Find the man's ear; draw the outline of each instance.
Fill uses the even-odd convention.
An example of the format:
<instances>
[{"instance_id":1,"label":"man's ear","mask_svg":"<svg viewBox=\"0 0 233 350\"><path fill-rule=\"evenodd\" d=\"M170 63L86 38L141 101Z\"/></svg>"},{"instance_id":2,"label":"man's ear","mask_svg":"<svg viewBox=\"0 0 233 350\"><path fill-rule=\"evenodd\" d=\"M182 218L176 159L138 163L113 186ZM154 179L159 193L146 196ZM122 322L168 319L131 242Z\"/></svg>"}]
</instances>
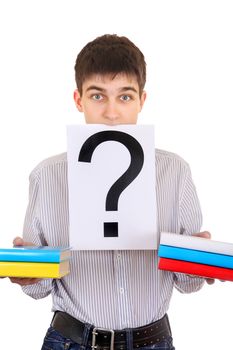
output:
<instances>
[{"instance_id":1,"label":"man's ear","mask_svg":"<svg viewBox=\"0 0 233 350\"><path fill-rule=\"evenodd\" d=\"M140 98L140 101L141 111L142 109L147 96L146 91L143 91Z\"/></svg>"},{"instance_id":2,"label":"man's ear","mask_svg":"<svg viewBox=\"0 0 233 350\"><path fill-rule=\"evenodd\" d=\"M77 108L80 112L83 112L82 104L81 100L81 96L77 88L74 92L73 96L75 103L75 104Z\"/></svg>"}]
</instances>

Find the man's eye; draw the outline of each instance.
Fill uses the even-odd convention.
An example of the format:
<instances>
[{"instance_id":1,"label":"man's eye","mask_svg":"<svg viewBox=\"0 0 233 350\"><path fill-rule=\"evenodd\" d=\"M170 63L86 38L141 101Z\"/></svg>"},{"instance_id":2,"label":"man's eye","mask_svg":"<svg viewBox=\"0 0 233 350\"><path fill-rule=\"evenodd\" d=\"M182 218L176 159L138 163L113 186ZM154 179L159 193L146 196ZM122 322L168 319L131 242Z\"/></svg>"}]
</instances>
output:
<instances>
[{"instance_id":1,"label":"man's eye","mask_svg":"<svg viewBox=\"0 0 233 350\"><path fill-rule=\"evenodd\" d=\"M131 97L127 95L123 95L119 98L124 101L128 101L132 98Z\"/></svg>"},{"instance_id":2,"label":"man's eye","mask_svg":"<svg viewBox=\"0 0 233 350\"><path fill-rule=\"evenodd\" d=\"M103 98L100 94L96 94L91 97L95 100L101 100Z\"/></svg>"}]
</instances>

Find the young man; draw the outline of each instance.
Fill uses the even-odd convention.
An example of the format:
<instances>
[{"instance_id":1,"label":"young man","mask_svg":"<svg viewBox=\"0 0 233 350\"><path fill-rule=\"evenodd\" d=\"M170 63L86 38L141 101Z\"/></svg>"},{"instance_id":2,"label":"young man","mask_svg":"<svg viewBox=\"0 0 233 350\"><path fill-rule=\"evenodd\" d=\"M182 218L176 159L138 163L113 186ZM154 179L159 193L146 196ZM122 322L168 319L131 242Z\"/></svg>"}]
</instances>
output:
<instances>
[{"instance_id":1,"label":"young man","mask_svg":"<svg viewBox=\"0 0 233 350\"><path fill-rule=\"evenodd\" d=\"M71 263L71 273L60 280L47 280L12 278L12 282L22 284L24 292L36 299L52 294L54 316L50 327L46 335L42 349L68 349L73 350L90 348L107 349L174 349L168 318L166 314L174 286L182 292L189 293L199 290L205 280L182 274L159 271L157 267L158 260L157 251L73 251ZM78 55L75 66L77 88L74 93L75 103L79 111L84 113L86 123L113 125L122 124L135 124L146 98L144 87L146 79L146 66L142 52L127 38L114 35L104 35L87 44ZM34 169L30 177L30 198L25 220L23 239L15 238L14 245L25 245L31 242L36 245L69 246L69 231L67 165L66 153L45 160ZM192 234L200 230L202 218L199 203L188 165L177 155L156 149L156 181L157 185L158 227L159 231L170 231L175 233ZM208 237L208 233L199 234Z\"/></svg>"}]
</instances>

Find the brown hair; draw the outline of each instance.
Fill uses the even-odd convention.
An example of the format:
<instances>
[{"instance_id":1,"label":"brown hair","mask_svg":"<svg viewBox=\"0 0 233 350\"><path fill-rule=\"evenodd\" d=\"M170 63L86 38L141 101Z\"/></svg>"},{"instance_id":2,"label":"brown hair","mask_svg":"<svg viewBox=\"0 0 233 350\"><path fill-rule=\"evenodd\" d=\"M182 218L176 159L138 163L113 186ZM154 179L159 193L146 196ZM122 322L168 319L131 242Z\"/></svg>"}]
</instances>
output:
<instances>
[{"instance_id":1,"label":"brown hair","mask_svg":"<svg viewBox=\"0 0 233 350\"><path fill-rule=\"evenodd\" d=\"M82 95L82 87L85 80L93 74L100 74L102 75L113 74L113 79L119 73L124 73L130 76L136 76L139 87L139 92L141 96L146 80L146 64L144 58L144 56L137 46L126 37L107 34L99 37L88 43L84 47L80 52L77 57L75 65L75 79L80 95Z\"/></svg>"}]
</instances>

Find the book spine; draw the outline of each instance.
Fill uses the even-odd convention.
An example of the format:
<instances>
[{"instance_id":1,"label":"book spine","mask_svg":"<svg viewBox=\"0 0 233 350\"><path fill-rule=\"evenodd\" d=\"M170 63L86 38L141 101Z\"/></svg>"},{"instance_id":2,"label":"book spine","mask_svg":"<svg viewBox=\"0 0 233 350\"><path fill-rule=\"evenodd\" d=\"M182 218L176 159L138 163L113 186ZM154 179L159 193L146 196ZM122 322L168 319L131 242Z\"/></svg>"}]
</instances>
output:
<instances>
[{"instance_id":1,"label":"book spine","mask_svg":"<svg viewBox=\"0 0 233 350\"><path fill-rule=\"evenodd\" d=\"M210 278L214 278L224 280L233 281L233 270L231 269L224 268L206 265L204 264L199 264L185 261L181 261L173 259L164 258L160 258L159 261L159 269L164 270L175 272L190 274L203 277Z\"/></svg>"},{"instance_id":2,"label":"book spine","mask_svg":"<svg viewBox=\"0 0 233 350\"><path fill-rule=\"evenodd\" d=\"M0 276L16 277L20 277L43 278L57 278L61 277L60 270L61 265L58 263L42 263L20 262L0 262ZM69 265L68 261L63 263L68 270Z\"/></svg>"},{"instance_id":3,"label":"book spine","mask_svg":"<svg viewBox=\"0 0 233 350\"><path fill-rule=\"evenodd\" d=\"M62 261L60 251L48 251L40 249L36 250L37 249L28 250L24 249L23 251L14 251L13 249L9 251L0 250L0 261L25 262L43 262L54 263L58 263Z\"/></svg>"},{"instance_id":4,"label":"book spine","mask_svg":"<svg viewBox=\"0 0 233 350\"><path fill-rule=\"evenodd\" d=\"M224 267L229 268L233 268L233 257L231 256L223 255L215 253L212 253L177 247L164 245L160 245L158 253L159 256L174 259L188 261L193 262L210 265Z\"/></svg>"},{"instance_id":5,"label":"book spine","mask_svg":"<svg viewBox=\"0 0 233 350\"><path fill-rule=\"evenodd\" d=\"M177 234L162 232L161 235L160 240L160 244L165 245L174 246L184 248L210 252L233 256L233 245L232 243L220 242L199 237L194 236Z\"/></svg>"}]
</instances>

